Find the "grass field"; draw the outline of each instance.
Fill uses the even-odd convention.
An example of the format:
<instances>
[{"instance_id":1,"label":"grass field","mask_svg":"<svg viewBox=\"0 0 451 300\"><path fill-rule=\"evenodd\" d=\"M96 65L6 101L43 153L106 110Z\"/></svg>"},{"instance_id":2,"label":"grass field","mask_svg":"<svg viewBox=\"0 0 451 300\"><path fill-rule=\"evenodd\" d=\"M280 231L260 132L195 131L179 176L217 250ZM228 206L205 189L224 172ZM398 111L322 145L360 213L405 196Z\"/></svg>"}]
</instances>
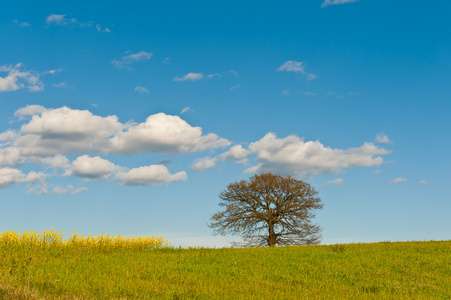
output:
<instances>
[{"instance_id":1,"label":"grass field","mask_svg":"<svg viewBox=\"0 0 451 300\"><path fill-rule=\"evenodd\" d=\"M114 247L73 244L64 246L51 241L45 244L15 243L10 239L0 241L0 299L451 299L451 241L409 242L288 247L260 248L186 249L176 249L160 245L133 247Z\"/></svg>"}]
</instances>

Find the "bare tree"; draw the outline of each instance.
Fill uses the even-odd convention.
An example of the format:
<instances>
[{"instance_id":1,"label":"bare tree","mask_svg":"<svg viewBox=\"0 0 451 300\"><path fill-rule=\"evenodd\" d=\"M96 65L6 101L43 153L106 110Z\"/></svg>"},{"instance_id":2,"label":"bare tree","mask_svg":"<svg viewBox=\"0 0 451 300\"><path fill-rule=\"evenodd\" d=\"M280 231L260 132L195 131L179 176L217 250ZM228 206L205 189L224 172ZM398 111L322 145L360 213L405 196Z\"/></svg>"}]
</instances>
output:
<instances>
[{"instance_id":1,"label":"bare tree","mask_svg":"<svg viewBox=\"0 0 451 300\"><path fill-rule=\"evenodd\" d=\"M296 245L318 244L321 238L319 226L311 223L311 219L315 217L314 209L322 209L321 199L315 195L319 193L309 184L303 181L295 179L290 176L285 177L268 173L253 176L247 181L243 180L229 184L225 190L221 192L219 196L221 200L219 205L226 208L211 217L210 227L214 229L214 233L223 235L227 233L240 234L245 241L244 245L255 246Z\"/></svg>"}]
</instances>

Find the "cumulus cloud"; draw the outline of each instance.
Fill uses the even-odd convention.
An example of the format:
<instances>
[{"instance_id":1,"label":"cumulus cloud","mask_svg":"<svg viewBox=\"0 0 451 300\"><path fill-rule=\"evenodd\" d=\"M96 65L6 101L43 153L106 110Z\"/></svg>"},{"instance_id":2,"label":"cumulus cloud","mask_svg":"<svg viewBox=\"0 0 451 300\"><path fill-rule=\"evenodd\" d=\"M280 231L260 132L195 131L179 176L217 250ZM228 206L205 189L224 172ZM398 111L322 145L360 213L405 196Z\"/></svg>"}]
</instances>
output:
<instances>
[{"instance_id":1,"label":"cumulus cloud","mask_svg":"<svg viewBox=\"0 0 451 300\"><path fill-rule=\"evenodd\" d=\"M41 106L30 105L16 111L15 115L22 119L26 116L32 116L31 120L23 125L14 138L11 132L2 133L2 139L13 145L9 150L2 149L3 153L9 153L2 156L2 160L11 161L13 156L32 157L49 157L60 154L62 155L94 153L114 153L125 154L158 152L172 154L201 151L228 146L230 142L212 133L202 135L202 128L192 126L178 116L173 116L160 113L149 116L145 122L139 123L121 123L116 116L101 117L93 114L87 110L80 110L63 107L55 109L47 109ZM13 154L20 150L20 155Z\"/></svg>"},{"instance_id":2,"label":"cumulus cloud","mask_svg":"<svg viewBox=\"0 0 451 300\"><path fill-rule=\"evenodd\" d=\"M0 77L0 92L9 92L14 91L25 88L32 92L42 91L44 89L44 85L40 78L40 74L38 72L26 70L23 68L21 63L19 63L14 66L11 65L7 66L0 66L0 73L7 73L5 77Z\"/></svg>"},{"instance_id":3,"label":"cumulus cloud","mask_svg":"<svg viewBox=\"0 0 451 300\"><path fill-rule=\"evenodd\" d=\"M11 130L8 130L0 134L0 143L3 142L9 142L13 140L17 137L17 133L15 131Z\"/></svg>"},{"instance_id":4,"label":"cumulus cloud","mask_svg":"<svg viewBox=\"0 0 451 300\"><path fill-rule=\"evenodd\" d=\"M322 185L324 186L331 185L331 184L336 185L337 185L337 186L342 184L345 181L341 178L339 178L332 180L328 181Z\"/></svg>"},{"instance_id":5,"label":"cumulus cloud","mask_svg":"<svg viewBox=\"0 0 451 300\"><path fill-rule=\"evenodd\" d=\"M140 52L124 56L122 59L118 60L112 60L111 64L112 63L115 67L121 68L132 69L128 66L130 65L137 62L149 60L153 55L153 53L148 52L144 51L140 51Z\"/></svg>"},{"instance_id":6,"label":"cumulus cloud","mask_svg":"<svg viewBox=\"0 0 451 300\"><path fill-rule=\"evenodd\" d=\"M144 185L186 180L187 176L185 172L170 174L165 165L145 166L127 171L126 167L121 167L103 158L98 154L124 154L149 153L178 154L201 151L230 146L230 142L212 133L202 134L202 128L192 126L178 116L173 116L162 113L151 115L142 123L121 123L116 116L98 116L87 110L72 109L67 107L47 108L37 105L30 105L16 110L15 115L23 124L18 131L8 130L0 134L0 167L3 173L2 188L6 188L17 182L34 182L33 173L23 174L17 167L26 165L44 169L53 169L53 176L77 176L85 181L118 179L122 185ZM215 158L219 160L238 159L242 158L239 150L243 151L240 145ZM40 183L27 186L27 192L47 193L47 187L42 176ZM79 190L57 187L52 192L59 193L73 193ZM75 154L79 156L71 162L67 156Z\"/></svg>"},{"instance_id":7,"label":"cumulus cloud","mask_svg":"<svg viewBox=\"0 0 451 300\"><path fill-rule=\"evenodd\" d=\"M21 149L21 152L25 155L47 156L59 154L70 154L97 149L107 139L124 127L118 120L117 116L99 117L86 110L79 110L63 107L56 109L49 109L44 111L40 114L33 115L32 119L21 127L22 136L16 140L14 146Z\"/></svg>"},{"instance_id":8,"label":"cumulus cloud","mask_svg":"<svg viewBox=\"0 0 451 300\"><path fill-rule=\"evenodd\" d=\"M59 154L52 157L30 157L29 159L31 163L40 163L55 169L66 169L70 167L70 164L68 158L63 155Z\"/></svg>"},{"instance_id":9,"label":"cumulus cloud","mask_svg":"<svg viewBox=\"0 0 451 300\"><path fill-rule=\"evenodd\" d=\"M127 153L152 152L173 153L180 153L201 151L214 148L225 147L231 143L224 139L220 138L215 134L202 135L202 129L199 127L192 127L185 121L178 116L173 116L159 113L149 116L145 122L131 126L125 131L120 132L113 137L109 142L108 147L111 152L124 154Z\"/></svg>"},{"instance_id":10,"label":"cumulus cloud","mask_svg":"<svg viewBox=\"0 0 451 300\"><path fill-rule=\"evenodd\" d=\"M249 153L257 155L255 161L259 164L250 167L245 172L249 173L262 172L270 172L291 174L298 175L312 175L338 173L347 168L366 167L375 167L380 166L383 162L383 158L377 155L385 155L390 153L390 151L377 147L371 143L364 143L361 147L345 149L334 149L324 146L318 141L308 141L306 142L295 135L291 135L282 139L278 138L272 133L268 133L263 138L256 142L250 144L248 148Z\"/></svg>"},{"instance_id":11,"label":"cumulus cloud","mask_svg":"<svg viewBox=\"0 0 451 300\"><path fill-rule=\"evenodd\" d=\"M15 111L14 116L15 116L22 120L25 116L30 116L43 114L42 113L47 110L45 107L38 105L26 105L28 106L19 109Z\"/></svg>"},{"instance_id":12,"label":"cumulus cloud","mask_svg":"<svg viewBox=\"0 0 451 300\"><path fill-rule=\"evenodd\" d=\"M193 169L197 171L203 171L209 168L215 167L217 159L208 157L206 157L196 161L192 166L192 170Z\"/></svg>"},{"instance_id":13,"label":"cumulus cloud","mask_svg":"<svg viewBox=\"0 0 451 300\"><path fill-rule=\"evenodd\" d=\"M230 150L215 157L207 157L199 159L192 165L192 169L199 171L214 167L218 161L226 161L231 160L245 165L249 165L249 160L253 158L256 163L246 169L244 173L253 173L268 172L288 174L299 176L309 176L321 174L328 174L339 173L348 168L367 167L379 167L384 161L381 155L388 155L390 151L378 147L372 143L365 143L361 146L356 148L340 149L334 149L324 146L318 141L308 141L306 142L295 135L291 135L283 139L277 138L274 133L268 133L261 139L249 145L247 149L239 145L233 146Z\"/></svg>"},{"instance_id":14,"label":"cumulus cloud","mask_svg":"<svg viewBox=\"0 0 451 300\"><path fill-rule=\"evenodd\" d=\"M326 0L322 3L321 7L326 7L332 5L336 5L348 3L351 3L359 1L360 0Z\"/></svg>"},{"instance_id":15,"label":"cumulus cloud","mask_svg":"<svg viewBox=\"0 0 451 300\"><path fill-rule=\"evenodd\" d=\"M77 176L82 178L87 181L95 180L100 179L107 180L111 176L113 172L118 171L119 167L109 161L98 156L92 157L87 155L83 155L74 160L70 169L66 172L65 176Z\"/></svg>"},{"instance_id":16,"label":"cumulus cloud","mask_svg":"<svg viewBox=\"0 0 451 300\"><path fill-rule=\"evenodd\" d=\"M317 78L317 76L313 74L309 73L308 74L305 70L304 62L297 62L299 61L289 60L291 61L287 61L280 66L276 71L281 72L292 72L301 74L307 77L308 80L312 80Z\"/></svg>"},{"instance_id":17,"label":"cumulus cloud","mask_svg":"<svg viewBox=\"0 0 451 300\"><path fill-rule=\"evenodd\" d=\"M152 185L168 183L176 181L187 181L187 176L186 172L182 171L172 175L164 165L151 165L132 169L125 172L121 171L116 174L115 179L119 180L122 184L127 186L134 185Z\"/></svg>"},{"instance_id":18,"label":"cumulus cloud","mask_svg":"<svg viewBox=\"0 0 451 300\"><path fill-rule=\"evenodd\" d=\"M12 147L9 147L5 148L0 148L0 167L5 166L10 166L15 165L23 161L21 154L19 149Z\"/></svg>"},{"instance_id":19,"label":"cumulus cloud","mask_svg":"<svg viewBox=\"0 0 451 300\"><path fill-rule=\"evenodd\" d=\"M75 189L71 184L68 184L67 187L58 186L54 186L52 190L52 193L61 195L64 194L73 194L71 195L77 194L84 191L87 191L88 189L84 187L82 188Z\"/></svg>"},{"instance_id":20,"label":"cumulus cloud","mask_svg":"<svg viewBox=\"0 0 451 300\"><path fill-rule=\"evenodd\" d=\"M403 182L405 182L408 180L405 178L396 178L391 181L389 182L395 184Z\"/></svg>"},{"instance_id":21,"label":"cumulus cloud","mask_svg":"<svg viewBox=\"0 0 451 300\"><path fill-rule=\"evenodd\" d=\"M29 174L25 174L21 171L17 169L5 167L4 168L0 168L0 189L7 188L14 184L23 182L32 183L37 181L43 179L46 175L42 173L37 173L33 171L28 173Z\"/></svg>"},{"instance_id":22,"label":"cumulus cloud","mask_svg":"<svg viewBox=\"0 0 451 300\"><path fill-rule=\"evenodd\" d=\"M195 73L191 72L182 77L178 76L173 79L175 81L197 81L203 78L203 73Z\"/></svg>"},{"instance_id":23,"label":"cumulus cloud","mask_svg":"<svg viewBox=\"0 0 451 300\"><path fill-rule=\"evenodd\" d=\"M149 93L148 89L146 87L138 86L136 87L135 87L134 91L139 93L144 94L144 93L147 94Z\"/></svg>"},{"instance_id":24,"label":"cumulus cloud","mask_svg":"<svg viewBox=\"0 0 451 300\"><path fill-rule=\"evenodd\" d=\"M236 145L232 147L228 151L221 154L213 158L208 157L200 159L193 164L192 168L197 171L202 171L209 168L214 167L218 161L234 161L238 163L241 163L245 165L248 163L248 150L244 149L241 145Z\"/></svg>"},{"instance_id":25,"label":"cumulus cloud","mask_svg":"<svg viewBox=\"0 0 451 300\"><path fill-rule=\"evenodd\" d=\"M420 180L419 179L418 184L428 184L430 183L424 180Z\"/></svg>"},{"instance_id":26,"label":"cumulus cloud","mask_svg":"<svg viewBox=\"0 0 451 300\"><path fill-rule=\"evenodd\" d=\"M375 141L378 143L392 143L387 135L383 134L384 133L380 133L376 136Z\"/></svg>"}]
</instances>

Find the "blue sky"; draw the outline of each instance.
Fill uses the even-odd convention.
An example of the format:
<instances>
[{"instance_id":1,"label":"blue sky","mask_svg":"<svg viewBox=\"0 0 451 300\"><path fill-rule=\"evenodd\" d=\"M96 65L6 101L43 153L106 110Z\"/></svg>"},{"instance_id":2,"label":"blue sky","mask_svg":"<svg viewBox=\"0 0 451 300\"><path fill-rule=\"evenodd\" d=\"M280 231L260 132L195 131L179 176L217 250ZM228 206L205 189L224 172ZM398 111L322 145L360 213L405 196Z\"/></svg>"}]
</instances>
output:
<instances>
[{"instance_id":1,"label":"blue sky","mask_svg":"<svg viewBox=\"0 0 451 300\"><path fill-rule=\"evenodd\" d=\"M449 185L450 150L451 36L450 4L445 1L386 1L364 0L272 1L43 1L37 2L5 0L0 6L0 230L55 228L59 230L132 235L161 234L178 246L227 246L235 237L214 237L207 225L210 216L220 209L218 194L231 182L248 178L256 172L270 171L306 180L316 188L324 204L316 219L323 228L323 243L449 239L451 201Z\"/></svg>"}]
</instances>

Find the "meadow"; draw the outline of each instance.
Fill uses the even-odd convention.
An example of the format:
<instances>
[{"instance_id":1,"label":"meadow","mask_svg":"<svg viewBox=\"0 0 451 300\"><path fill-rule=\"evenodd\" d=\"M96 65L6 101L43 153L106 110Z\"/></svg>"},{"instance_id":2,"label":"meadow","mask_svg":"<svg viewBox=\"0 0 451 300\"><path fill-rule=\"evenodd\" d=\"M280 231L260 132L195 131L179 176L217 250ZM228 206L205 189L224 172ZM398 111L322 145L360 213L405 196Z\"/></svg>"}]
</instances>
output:
<instances>
[{"instance_id":1,"label":"meadow","mask_svg":"<svg viewBox=\"0 0 451 300\"><path fill-rule=\"evenodd\" d=\"M405 242L383 242L379 243L255 248L227 248L215 249L195 248L185 249L171 247L169 243L161 237L117 237L105 235L98 237L70 235L65 240L60 232L48 231L43 233L33 232L22 233L6 232L0 235L0 299L451 299L451 241Z\"/></svg>"}]
</instances>

